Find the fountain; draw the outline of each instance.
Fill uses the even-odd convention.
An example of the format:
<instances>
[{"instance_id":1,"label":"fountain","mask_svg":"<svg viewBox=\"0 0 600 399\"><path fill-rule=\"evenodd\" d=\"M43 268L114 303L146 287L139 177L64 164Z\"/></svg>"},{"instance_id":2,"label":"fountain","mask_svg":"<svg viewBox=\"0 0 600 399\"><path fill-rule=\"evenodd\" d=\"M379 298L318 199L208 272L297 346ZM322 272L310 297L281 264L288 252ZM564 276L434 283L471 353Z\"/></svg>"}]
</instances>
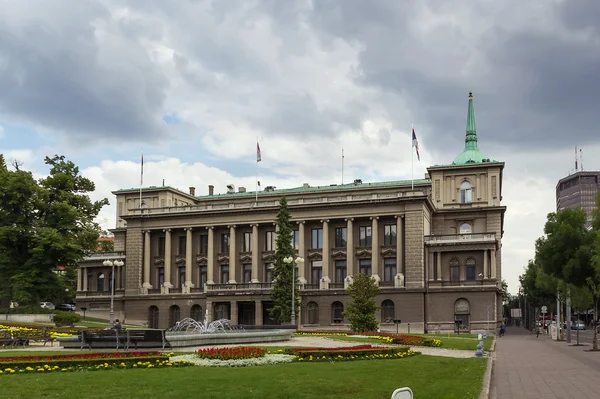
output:
<instances>
[{"instance_id":1,"label":"fountain","mask_svg":"<svg viewBox=\"0 0 600 399\"><path fill-rule=\"evenodd\" d=\"M220 319L212 322L208 322L208 312L207 310L204 321L197 321L191 318L186 318L176 323L176 325L166 330L166 333L180 333L203 334L223 333L240 332L245 332L242 326L236 326L232 325L230 320L226 319Z\"/></svg>"}]
</instances>

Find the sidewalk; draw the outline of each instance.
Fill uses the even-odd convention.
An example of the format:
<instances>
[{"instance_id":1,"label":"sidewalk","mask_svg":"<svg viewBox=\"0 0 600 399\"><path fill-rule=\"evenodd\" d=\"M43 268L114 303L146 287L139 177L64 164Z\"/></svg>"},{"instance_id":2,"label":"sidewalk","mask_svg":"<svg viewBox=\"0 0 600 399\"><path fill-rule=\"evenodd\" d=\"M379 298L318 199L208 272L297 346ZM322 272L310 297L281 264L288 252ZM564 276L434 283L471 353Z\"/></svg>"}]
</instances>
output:
<instances>
[{"instance_id":1,"label":"sidewalk","mask_svg":"<svg viewBox=\"0 0 600 399\"><path fill-rule=\"evenodd\" d=\"M495 360L492 378L492 387L490 397L494 399L545 398L600 398L600 388L597 383L600 379L600 352L586 352L591 346L576 347L570 346L564 342L556 342L549 339L546 335L542 335L538 338L525 329L512 327L503 338L497 338L495 350Z\"/></svg>"}]
</instances>

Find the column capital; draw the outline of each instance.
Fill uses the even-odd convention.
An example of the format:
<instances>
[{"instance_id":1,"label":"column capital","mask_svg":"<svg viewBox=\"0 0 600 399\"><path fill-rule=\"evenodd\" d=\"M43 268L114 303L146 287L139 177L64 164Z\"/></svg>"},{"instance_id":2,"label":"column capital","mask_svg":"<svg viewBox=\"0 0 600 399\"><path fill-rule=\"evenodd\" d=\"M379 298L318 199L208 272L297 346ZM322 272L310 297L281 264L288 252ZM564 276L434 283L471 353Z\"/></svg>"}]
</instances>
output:
<instances>
[{"instance_id":1,"label":"column capital","mask_svg":"<svg viewBox=\"0 0 600 399\"><path fill-rule=\"evenodd\" d=\"M214 230L215 227L213 226L206 226L206 228L205 226L206 230Z\"/></svg>"},{"instance_id":2,"label":"column capital","mask_svg":"<svg viewBox=\"0 0 600 399\"><path fill-rule=\"evenodd\" d=\"M191 227L184 227L183 230L186 231L191 231L194 229Z\"/></svg>"},{"instance_id":3,"label":"column capital","mask_svg":"<svg viewBox=\"0 0 600 399\"><path fill-rule=\"evenodd\" d=\"M258 227L261 225L257 223L253 223L248 226L255 228L253 227Z\"/></svg>"},{"instance_id":4,"label":"column capital","mask_svg":"<svg viewBox=\"0 0 600 399\"><path fill-rule=\"evenodd\" d=\"M403 213L402 215L395 215L394 218L397 219L403 219L404 217Z\"/></svg>"},{"instance_id":5,"label":"column capital","mask_svg":"<svg viewBox=\"0 0 600 399\"><path fill-rule=\"evenodd\" d=\"M370 220L378 220L379 218L379 216L374 216L370 217Z\"/></svg>"},{"instance_id":6,"label":"column capital","mask_svg":"<svg viewBox=\"0 0 600 399\"><path fill-rule=\"evenodd\" d=\"M344 219L347 223L348 221L353 222L354 220L354 218L346 218Z\"/></svg>"},{"instance_id":7,"label":"column capital","mask_svg":"<svg viewBox=\"0 0 600 399\"><path fill-rule=\"evenodd\" d=\"M298 225L303 224L307 223L306 222L305 220L300 220L302 221L296 221L296 222Z\"/></svg>"},{"instance_id":8,"label":"column capital","mask_svg":"<svg viewBox=\"0 0 600 399\"><path fill-rule=\"evenodd\" d=\"M170 233L172 229L163 229L163 232L169 232Z\"/></svg>"},{"instance_id":9,"label":"column capital","mask_svg":"<svg viewBox=\"0 0 600 399\"><path fill-rule=\"evenodd\" d=\"M232 225L227 225L227 228L231 228L229 229L233 228L234 229L238 226L234 224Z\"/></svg>"},{"instance_id":10,"label":"column capital","mask_svg":"<svg viewBox=\"0 0 600 399\"><path fill-rule=\"evenodd\" d=\"M323 219L319 221L322 223L329 223L330 221L330 219Z\"/></svg>"}]
</instances>

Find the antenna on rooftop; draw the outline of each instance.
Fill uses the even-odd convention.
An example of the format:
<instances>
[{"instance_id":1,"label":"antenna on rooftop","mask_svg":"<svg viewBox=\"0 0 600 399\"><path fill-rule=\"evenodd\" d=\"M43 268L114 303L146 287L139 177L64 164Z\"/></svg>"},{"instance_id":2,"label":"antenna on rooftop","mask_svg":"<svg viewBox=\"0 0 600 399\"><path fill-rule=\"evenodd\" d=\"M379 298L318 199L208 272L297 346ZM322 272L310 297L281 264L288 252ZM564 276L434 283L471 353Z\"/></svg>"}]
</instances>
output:
<instances>
[{"instance_id":1,"label":"antenna on rooftop","mask_svg":"<svg viewBox=\"0 0 600 399\"><path fill-rule=\"evenodd\" d=\"M577 146L575 146L575 174L578 170L578 157Z\"/></svg>"},{"instance_id":2,"label":"antenna on rooftop","mask_svg":"<svg viewBox=\"0 0 600 399\"><path fill-rule=\"evenodd\" d=\"M341 169L342 175L342 179L341 183L343 186L344 182L344 149L342 146L342 171Z\"/></svg>"},{"instance_id":3,"label":"antenna on rooftop","mask_svg":"<svg viewBox=\"0 0 600 399\"><path fill-rule=\"evenodd\" d=\"M579 149L580 161L581 171L583 171L584 170L583 165L583 160L582 149Z\"/></svg>"}]
</instances>

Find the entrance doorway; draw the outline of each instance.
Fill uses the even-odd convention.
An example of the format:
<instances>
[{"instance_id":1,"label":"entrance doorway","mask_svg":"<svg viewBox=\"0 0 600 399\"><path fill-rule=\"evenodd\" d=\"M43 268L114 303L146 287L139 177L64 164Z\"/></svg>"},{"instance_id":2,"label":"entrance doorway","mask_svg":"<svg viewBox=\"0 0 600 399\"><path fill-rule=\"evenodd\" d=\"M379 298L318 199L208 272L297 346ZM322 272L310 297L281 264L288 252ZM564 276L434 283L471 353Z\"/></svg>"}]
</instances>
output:
<instances>
[{"instance_id":1,"label":"entrance doorway","mask_svg":"<svg viewBox=\"0 0 600 399\"><path fill-rule=\"evenodd\" d=\"M255 302L238 302L238 324L243 325L255 325Z\"/></svg>"},{"instance_id":2,"label":"entrance doorway","mask_svg":"<svg viewBox=\"0 0 600 399\"><path fill-rule=\"evenodd\" d=\"M470 333L470 304L467 299L461 298L456 301L454 307L455 333Z\"/></svg>"}]
</instances>

